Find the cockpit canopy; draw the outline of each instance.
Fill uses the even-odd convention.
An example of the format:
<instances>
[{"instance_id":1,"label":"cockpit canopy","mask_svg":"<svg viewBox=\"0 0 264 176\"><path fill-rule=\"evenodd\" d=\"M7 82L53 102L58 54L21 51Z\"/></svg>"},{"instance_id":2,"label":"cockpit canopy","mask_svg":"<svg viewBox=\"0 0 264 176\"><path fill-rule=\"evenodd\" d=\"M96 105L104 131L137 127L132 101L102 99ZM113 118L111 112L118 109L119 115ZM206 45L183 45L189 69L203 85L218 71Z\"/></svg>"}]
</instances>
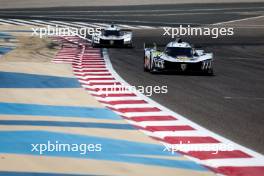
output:
<instances>
[{"instance_id":1,"label":"cockpit canopy","mask_svg":"<svg viewBox=\"0 0 264 176\"><path fill-rule=\"evenodd\" d=\"M184 56L188 57L192 57L193 55L192 48L190 47L166 47L164 52L169 56L172 57Z\"/></svg>"},{"instance_id":2,"label":"cockpit canopy","mask_svg":"<svg viewBox=\"0 0 264 176\"><path fill-rule=\"evenodd\" d=\"M107 28L105 29L103 33L105 37L106 36L120 36L121 35L121 31L120 28L113 24L112 24Z\"/></svg>"},{"instance_id":3,"label":"cockpit canopy","mask_svg":"<svg viewBox=\"0 0 264 176\"><path fill-rule=\"evenodd\" d=\"M184 42L180 39L176 39L178 40L168 43L164 51L164 53L171 57L176 57L181 56L192 57L193 55L193 50L190 44L186 42Z\"/></svg>"},{"instance_id":4,"label":"cockpit canopy","mask_svg":"<svg viewBox=\"0 0 264 176\"><path fill-rule=\"evenodd\" d=\"M104 36L120 36L121 34L120 30L104 30Z\"/></svg>"}]
</instances>

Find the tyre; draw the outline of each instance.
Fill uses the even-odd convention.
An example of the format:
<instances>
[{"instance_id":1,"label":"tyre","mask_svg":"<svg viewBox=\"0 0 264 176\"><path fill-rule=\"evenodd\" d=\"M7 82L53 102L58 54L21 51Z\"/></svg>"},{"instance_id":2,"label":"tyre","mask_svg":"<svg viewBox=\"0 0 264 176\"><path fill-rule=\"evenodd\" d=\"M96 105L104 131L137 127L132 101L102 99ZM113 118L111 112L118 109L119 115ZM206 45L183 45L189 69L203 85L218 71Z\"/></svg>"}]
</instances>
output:
<instances>
[{"instance_id":1,"label":"tyre","mask_svg":"<svg viewBox=\"0 0 264 176\"><path fill-rule=\"evenodd\" d=\"M133 44L131 44L133 43L129 44L128 43L127 48L133 48Z\"/></svg>"},{"instance_id":2,"label":"tyre","mask_svg":"<svg viewBox=\"0 0 264 176\"><path fill-rule=\"evenodd\" d=\"M155 73L156 69L155 71L155 65L153 60L152 55L150 55L150 59L149 70L150 73Z\"/></svg>"},{"instance_id":3,"label":"tyre","mask_svg":"<svg viewBox=\"0 0 264 176\"><path fill-rule=\"evenodd\" d=\"M211 68L207 70L206 73L208 76L214 76L214 70L215 69Z\"/></svg>"},{"instance_id":4,"label":"tyre","mask_svg":"<svg viewBox=\"0 0 264 176\"><path fill-rule=\"evenodd\" d=\"M203 73L209 76L213 76L214 74L214 70L212 66L212 61L208 61L210 62L203 62L201 69L202 73Z\"/></svg>"}]
</instances>

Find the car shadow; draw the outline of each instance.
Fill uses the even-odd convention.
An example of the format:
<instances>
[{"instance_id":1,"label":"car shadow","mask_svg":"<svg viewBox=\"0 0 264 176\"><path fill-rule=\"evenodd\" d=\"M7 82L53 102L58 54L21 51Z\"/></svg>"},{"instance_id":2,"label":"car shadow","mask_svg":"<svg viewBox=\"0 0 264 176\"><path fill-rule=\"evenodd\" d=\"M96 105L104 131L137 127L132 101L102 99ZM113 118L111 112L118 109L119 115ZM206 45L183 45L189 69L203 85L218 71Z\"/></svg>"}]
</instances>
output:
<instances>
[{"instance_id":1,"label":"car shadow","mask_svg":"<svg viewBox=\"0 0 264 176\"><path fill-rule=\"evenodd\" d=\"M200 72L181 72L171 71L168 71L164 72L154 72L151 74L158 75L166 75L181 76L204 76L213 77L217 75L213 74L209 74Z\"/></svg>"}]
</instances>

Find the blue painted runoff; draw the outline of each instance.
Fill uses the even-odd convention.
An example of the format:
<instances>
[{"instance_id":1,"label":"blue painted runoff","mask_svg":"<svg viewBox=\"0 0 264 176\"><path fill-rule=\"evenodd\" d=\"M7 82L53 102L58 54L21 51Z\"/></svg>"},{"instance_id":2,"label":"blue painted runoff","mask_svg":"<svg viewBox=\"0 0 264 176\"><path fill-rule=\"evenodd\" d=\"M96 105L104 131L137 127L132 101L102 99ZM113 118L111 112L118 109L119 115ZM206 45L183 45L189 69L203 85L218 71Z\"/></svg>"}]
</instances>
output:
<instances>
[{"instance_id":1,"label":"blue painted runoff","mask_svg":"<svg viewBox=\"0 0 264 176\"><path fill-rule=\"evenodd\" d=\"M135 130L135 129L132 125L128 124L124 124L108 123L104 123L86 122L77 122L59 121L40 121L22 120L0 120L0 125L10 125L35 126L47 126L66 127L72 127L91 128L95 128L112 129L131 130Z\"/></svg>"},{"instance_id":2,"label":"blue painted runoff","mask_svg":"<svg viewBox=\"0 0 264 176\"><path fill-rule=\"evenodd\" d=\"M29 74L25 73L5 72L0 72L0 88L79 88L80 86L79 82L75 78L61 77L53 76L41 75Z\"/></svg>"},{"instance_id":3,"label":"blue painted runoff","mask_svg":"<svg viewBox=\"0 0 264 176\"><path fill-rule=\"evenodd\" d=\"M87 174L83 175L77 174L70 174L62 173L64 174L54 173L47 173L31 172L18 172L0 171L0 176L107 176L105 175L96 175L92 174L94 175Z\"/></svg>"},{"instance_id":4,"label":"blue painted runoff","mask_svg":"<svg viewBox=\"0 0 264 176\"><path fill-rule=\"evenodd\" d=\"M1 32L0 33L0 39L14 39L15 37L7 33Z\"/></svg>"},{"instance_id":5,"label":"blue painted runoff","mask_svg":"<svg viewBox=\"0 0 264 176\"><path fill-rule=\"evenodd\" d=\"M28 104L14 103L10 103L0 102L0 114L13 115L25 115L40 116L71 117L86 118L107 119L114 119L119 120L122 118L112 111L106 108L85 107L71 106L62 106L44 105Z\"/></svg>"},{"instance_id":6,"label":"blue painted runoff","mask_svg":"<svg viewBox=\"0 0 264 176\"><path fill-rule=\"evenodd\" d=\"M11 51L12 50L14 49L11 47L5 47L7 46L4 47L0 46L0 55L3 55Z\"/></svg>"},{"instance_id":7,"label":"blue painted runoff","mask_svg":"<svg viewBox=\"0 0 264 176\"><path fill-rule=\"evenodd\" d=\"M42 131L31 131L0 131L0 139L1 143L0 148L0 153L18 154L22 154L35 155L40 156L39 150L39 146L36 147L38 150L33 150L32 144L42 144L44 150L44 143L47 150L48 141L52 144L65 144L79 146L77 151L76 148L73 150L65 150L57 151L53 150L47 151L42 153L43 156L49 156L64 157L85 159L104 160L119 162L129 163L158 166L168 167L175 168L179 168L198 171L206 171L206 168L192 161L178 159L176 158L182 155L177 154L173 155L168 152L164 152L164 147L161 145L130 141L128 140L121 140L102 137L70 134L56 132ZM101 144L101 151L94 152L96 151L91 152L87 151L87 147L79 147L84 144L87 146L89 144ZM175 160L171 159L161 158L163 156L169 156L176 157ZM85 155L80 153L86 151ZM152 158L146 156L156 156Z\"/></svg>"}]
</instances>

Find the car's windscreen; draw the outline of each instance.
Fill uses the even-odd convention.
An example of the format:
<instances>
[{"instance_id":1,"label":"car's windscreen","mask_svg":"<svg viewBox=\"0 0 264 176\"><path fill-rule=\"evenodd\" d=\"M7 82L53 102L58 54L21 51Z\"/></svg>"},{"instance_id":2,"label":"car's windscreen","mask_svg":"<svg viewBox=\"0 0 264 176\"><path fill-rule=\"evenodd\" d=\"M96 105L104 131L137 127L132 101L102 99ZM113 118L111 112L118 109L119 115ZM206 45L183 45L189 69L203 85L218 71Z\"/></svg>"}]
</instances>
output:
<instances>
[{"instance_id":1,"label":"car's windscreen","mask_svg":"<svg viewBox=\"0 0 264 176\"><path fill-rule=\"evenodd\" d=\"M120 36L121 35L120 31L114 30L105 30L104 33L105 36Z\"/></svg>"},{"instance_id":2,"label":"car's windscreen","mask_svg":"<svg viewBox=\"0 0 264 176\"><path fill-rule=\"evenodd\" d=\"M168 47L165 49L165 53L170 56L172 57L183 56L192 57L192 49L190 48L172 47Z\"/></svg>"}]
</instances>

